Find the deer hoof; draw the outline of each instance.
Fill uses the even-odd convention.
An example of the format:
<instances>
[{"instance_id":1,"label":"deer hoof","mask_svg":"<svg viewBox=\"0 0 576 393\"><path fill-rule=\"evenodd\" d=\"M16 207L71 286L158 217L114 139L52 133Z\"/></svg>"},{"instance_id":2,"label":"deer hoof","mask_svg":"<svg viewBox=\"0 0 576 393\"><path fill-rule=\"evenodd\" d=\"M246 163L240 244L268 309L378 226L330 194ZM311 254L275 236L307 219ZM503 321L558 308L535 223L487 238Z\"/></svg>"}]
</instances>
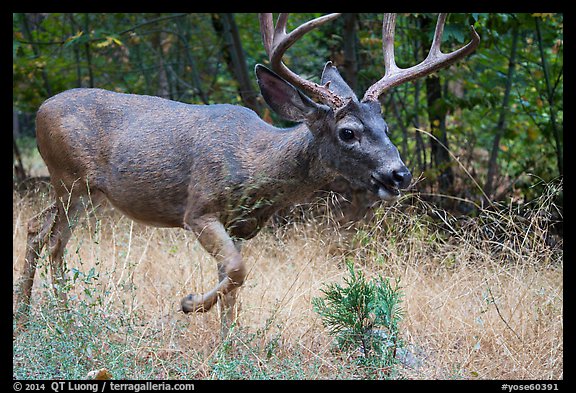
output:
<instances>
[{"instance_id":1,"label":"deer hoof","mask_svg":"<svg viewBox=\"0 0 576 393\"><path fill-rule=\"evenodd\" d=\"M208 311L211 307L205 305L204 300L202 295L190 294L186 296L181 300L181 308L184 313L197 312L204 312Z\"/></svg>"}]
</instances>

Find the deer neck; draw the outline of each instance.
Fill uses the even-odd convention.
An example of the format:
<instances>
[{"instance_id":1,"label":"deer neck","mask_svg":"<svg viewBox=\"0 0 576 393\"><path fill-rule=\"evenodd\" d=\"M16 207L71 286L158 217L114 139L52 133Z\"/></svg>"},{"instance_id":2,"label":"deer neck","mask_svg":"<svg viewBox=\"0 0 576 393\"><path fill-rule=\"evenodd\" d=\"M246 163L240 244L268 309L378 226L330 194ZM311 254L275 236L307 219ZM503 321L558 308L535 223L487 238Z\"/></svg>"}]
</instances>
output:
<instances>
[{"instance_id":1,"label":"deer neck","mask_svg":"<svg viewBox=\"0 0 576 393\"><path fill-rule=\"evenodd\" d=\"M335 174L323 164L322 157L321 140L314 136L304 123L290 129L282 129L272 133L270 138L267 142L267 154L260 154L261 161L260 165L269 182L265 187L274 187L285 194L287 198L294 200L299 196L306 197L335 178Z\"/></svg>"},{"instance_id":2,"label":"deer neck","mask_svg":"<svg viewBox=\"0 0 576 393\"><path fill-rule=\"evenodd\" d=\"M300 125L290 129L269 129L263 134L255 132L250 139L250 148L246 149L249 155L243 165L245 169L252 167L244 175L249 173L248 178L244 178L242 186L234 196L232 204L220 218L230 233L237 238L248 239L256 235L272 214L278 210L298 202L303 202L317 190L334 179L335 175L322 164L322 156L321 141L316 139L305 125Z\"/></svg>"}]
</instances>

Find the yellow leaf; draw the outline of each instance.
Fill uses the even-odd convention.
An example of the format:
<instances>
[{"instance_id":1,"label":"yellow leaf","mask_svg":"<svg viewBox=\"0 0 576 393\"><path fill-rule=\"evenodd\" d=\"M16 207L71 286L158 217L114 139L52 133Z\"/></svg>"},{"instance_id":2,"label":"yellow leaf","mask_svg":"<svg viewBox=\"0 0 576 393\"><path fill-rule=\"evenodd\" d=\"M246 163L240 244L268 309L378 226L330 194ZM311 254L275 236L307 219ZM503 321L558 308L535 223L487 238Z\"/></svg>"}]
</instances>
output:
<instances>
[{"instance_id":1,"label":"yellow leaf","mask_svg":"<svg viewBox=\"0 0 576 393\"><path fill-rule=\"evenodd\" d=\"M100 42L96 44L95 45L96 48L103 48L109 46L112 42L111 37L107 37L105 41L101 42Z\"/></svg>"},{"instance_id":2,"label":"yellow leaf","mask_svg":"<svg viewBox=\"0 0 576 393\"><path fill-rule=\"evenodd\" d=\"M72 36L67 38L65 41L65 43L67 43L76 39L82 36L83 35L83 31L79 31L79 32Z\"/></svg>"},{"instance_id":3,"label":"yellow leaf","mask_svg":"<svg viewBox=\"0 0 576 393\"><path fill-rule=\"evenodd\" d=\"M509 150L509 148L505 145L500 145L500 149L505 152Z\"/></svg>"},{"instance_id":4,"label":"yellow leaf","mask_svg":"<svg viewBox=\"0 0 576 393\"><path fill-rule=\"evenodd\" d=\"M530 127L527 131L528 139L530 142L535 142L538 137L538 132L536 128L534 127Z\"/></svg>"},{"instance_id":5,"label":"yellow leaf","mask_svg":"<svg viewBox=\"0 0 576 393\"><path fill-rule=\"evenodd\" d=\"M114 43L119 46L121 46L123 45L121 41L118 39L114 37L110 36L107 36L105 41L96 44L94 45L98 48L102 48L110 46L113 42Z\"/></svg>"},{"instance_id":6,"label":"yellow leaf","mask_svg":"<svg viewBox=\"0 0 576 393\"><path fill-rule=\"evenodd\" d=\"M554 15L554 13L532 13L532 16L537 17L546 18L550 17L551 19Z\"/></svg>"}]
</instances>

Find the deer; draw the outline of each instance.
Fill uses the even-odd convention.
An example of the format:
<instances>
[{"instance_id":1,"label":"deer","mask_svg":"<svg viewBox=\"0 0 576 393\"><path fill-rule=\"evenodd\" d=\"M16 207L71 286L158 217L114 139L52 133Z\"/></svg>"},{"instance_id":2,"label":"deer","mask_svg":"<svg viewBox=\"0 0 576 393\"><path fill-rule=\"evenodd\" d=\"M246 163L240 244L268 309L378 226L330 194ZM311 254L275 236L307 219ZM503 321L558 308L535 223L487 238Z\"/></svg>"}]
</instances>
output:
<instances>
[{"instance_id":1,"label":"deer","mask_svg":"<svg viewBox=\"0 0 576 393\"><path fill-rule=\"evenodd\" d=\"M396 201L411 184L412 176L389 137L379 98L393 87L426 76L471 54L481 39L471 25L471 41L453 52L443 53L440 49L446 14L439 15L429 54L420 64L404 69L396 65L394 51L396 14L384 14L382 28L385 73L359 99L330 60L325 64L319 84L305 79L288 68L282 60L286 51L305 34L338 17L339 13L318 16L287 33L288 13L280 13L275 24L272 13L259 14L261 35L270 66L255 65L255 76L262 95L269 107L281 117L297 124L287 128L278 128L264 121L251 109L231 104L192 105L152 96L119 93L96 88L76 88L56 94L41 105L36 116L37 147L48 169L55 197L52 204L28 222L24 267L17 288L17 326L24 326L29 313L33 282L39 254L47 247L52 283L57 298L66 304L64 250L83 208L95 210L105 200L122 213L137 222L156 227L180 228L193 233L201 245L217 261L218 283L206 293L186 295L179 304L183 313L206 312L219 302L221 312L221 333L225 337L237 317L236 296L248 273L241 254L241 243L256 236L275 212L306 198L338 176L373 193L385 201Z\"/></svg>"}]
</instances>

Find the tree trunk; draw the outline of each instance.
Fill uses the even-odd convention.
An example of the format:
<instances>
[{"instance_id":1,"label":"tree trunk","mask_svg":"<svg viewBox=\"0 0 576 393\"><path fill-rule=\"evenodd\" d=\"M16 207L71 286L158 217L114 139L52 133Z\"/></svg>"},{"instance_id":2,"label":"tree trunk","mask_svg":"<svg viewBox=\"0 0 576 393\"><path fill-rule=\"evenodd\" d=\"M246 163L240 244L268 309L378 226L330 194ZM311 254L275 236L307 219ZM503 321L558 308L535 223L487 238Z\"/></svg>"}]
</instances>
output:
<instances>
[{"instance_id":1,"label":"tree trunk","mask_svg":"<svg viewBox=\"0 0 576 393\"><path fill-rule=\"evenodd\" d=\"M200 75L198 70L197 63L192 50L190 48L191 36L189 23L187 18L179 18L177 21L177 25L179 30L184 38L185 54L187 62L190 68L190 76L192 80L192 84L194 88L195 93L200 99L204 104L209 104L209 99L206 93L202 87Z\"/></svg>"},{"instance_id":2,"label":"tree trunk","mask_svg":"<svg viewBox=\"0 0 576 393\"><path fill-rule=\"evenodd\" d=\"M415 134L416 146L416 159L418 167L421 173L425 172L427 168L427 161L425 144L421 133L417 131ZM421 127L419 114L420 108L420 96L421 80L415 81L414 97L414 127L419 128Z\"/></svg>"},{"instance_id":3,"label":"tree trunk","mask_svg":"<svg viewBox=\"0 0 576 393\"><path fill-rule=\"evenodd\" d=\"M21 17L22 31L26 40L31 43L31 47L34 55L37 59L40 55L40 51L32 36L27 18L27 14L21 12L20 17ZM48 76L45 68L42 68L41 74L47 96L49 97L53 95L52 89L48 79Z\"/></svg>"},{"instance_id":4,"label":"tree trunk","mask_svg":"<svg viewBox=\"0 0 576 393\"><path fill-rule=\"evenodd\" d=\"M442 93L442 87L439 76L433 75L427 77L425 81L426 87L427 108L431 133L436 138L430 138L431 157L434 167L439 171L438 184L440 193L445 193L451 191L454 181L454 177L451 165L451 159L448 150L449 149L446 128L446 118L447 112Z\"/></svg>"},{"instance_id":5,"label":"tree trunk","mask_svg":"<svg viewBox=\"0 0 576 393\"><path fill-rule=\"evenodd\" d=\"M438 186L438 191L442 194L449 193L452 189L454 178L451 164L451 158L448 151L449 147L446 129L446 123L447 107L443 98L443 90L441 81L439 75L433 74L425 78L426 100L430 131L434 138L430 137L430 153L431 167L435 168L438 174L437 180ZM421 26L422 31L429 31L433 24L433 18L427 17L421 21ZM431 45L431 40L424 39L421 46L423 59L428 54L427 52Z\"/></svg>"},{"instance_id":6,"label":"tree trunk","mask_svg":"<svg viewBox=\"0 0 576 393\"><path fill-rule=\"evenodd\" d=\"M20 136L20 126L18 112L13 106L13 163L15 179L17 184L23 182L27 177L27 175L23 165L19 149L16 143L16 139Z\"/></svg>"},{"instance_id":7,"label":"tree trunk","mask_svg":"<svg viewBox=\"0 0 576 393\"><path fill-rule=\"evenodd\" d=\"M76 73L76 87L81 88L82 86L82 81L81 62L80 53L79 49L77 45L73 45L72 48L74 54ZM68 14L68 18L70 22L71 29L70 36L74 36L78 30L78 26L76 22L72 13Z\"/></svg>"},{"instance_id":8,"label":"tree trunk","mask_svg":"<svg viewBox=\"0 0 576 393\"><path fill-rule=\"evenodd\" d=\"M153 49L156 53L157 57L157 76L158 76L155 94L160 97L170 99L170 92L168 82L168 78L166 68L164 64L164 55L163 42L166 36L166 34L162 31L156 31L151 37L151 44ZM157 17L160 18L161 14L157 14Z\"/></svg>"},{"instance_id":9,"label":"tree trunk","mask_svg":"<svg viewBox=\"0 0 576 393\"><path fill-rule=\"evenodd\" d=\"M88 40L85 44L85 52L88 72L89 80L89 87L92 88L94 87L94 79L92 67L92 57L91 53L90 44ZM84 17L84 32L88 35L90 35L89 24L89 14L85 12Z\"/></svg>"},{"instance_id":10,"label":"tree trunk","mask_svg":"<svg viewBox=\"0 0 576 393\"><path fill-rule=\"evenodd\" d=\"M357 34L357 13L344 13L343 16L344 23L343 40L344 62L343 66L344 72L344 78L353 91L356 91L357 87L357 81L358 67L356 46Z\"/></svg>"},{"instance_id":11,"label":"tree trunk","mask_svg":"<svg viewBox=\"0 0 576 393\"><path fill-rule=\"evenodd\" d=\"M217 34L222 38L223 44L223 55L229 71L238 83L238 92L244 105L255 111L256 113L260 114L262 109L257 100L258 94L253 88L251 82L251 78L247 70L245 57L234 16L232 13L212 13L212 23Z\"/></svg>"},{"instance_id":12,"label":"tree trunk","mask_svg":"<svg viewBox=\"0 0 576 393\"><path fill-rule=\"evenodd\" d=\"M544 52L539 19L537 16L535 20L538 43L542 66L544 74L546 86L546 96L550 112L550 124L555 142L557 161L557 167L561 177L563 174L563 148L559 130L556 123L556 112L554 109L554 100L555 94L550 82L550 76Z\"/></svg>"},{"instance_id":13,"label":"tree trunk","mask_svg":"<svg viewBox=\"0 0 576 393\"><path fill-rule=\"evenodd\" d=\"M417 131L415 133L415 145L416 150L415 152L416 162L420 173L424 173L427 168L426 148L421 132ZM414 114L412 119L414 127L418 129L421 129L420 112L420 97L422 82L421 78L414 81L414 89L413 112ZM412 52L414 64L421 62L420 55L421 40L416 35L413 42L412 40ZM418 21L414 21L408 26L411 28L420 29L420 25Z\"/></svg>"},{"instance_id":14,"label":"tree trunk","mask_svg":"<svg viewBox=\"0 0 576 393\"><path fill-rule=\"evenodd\" d=\"M405 160L408 155L408 131L401 114L398 101L400 101L394 97L396 97L399 95L394 91L390 93L389 107L390 106L397 120L397 124L401 131L403 136L400 149L401 155Z\"/></svg>"},{"instance_id":15,"label":"tree trunk","mask_svg":"<svg viewBox=\"0 0 576 393\"><path fill-rule=\"evenodd\" d=\"M488 165L488 171L486 181L484 188L484 194L486 198L491 198L494 191L494 185L496 174L498 169L497 162L497 158L500 147L500 141L505 131L505 127L506 115L508 111L509 98L512 85L512 81L514 74L517 44L519 36L518 24L514 24L512 35L512 43L511 52L508 65L508 69L504 95L500 110L499 118L497 123Z\"/></svg>"}]
</instances>

